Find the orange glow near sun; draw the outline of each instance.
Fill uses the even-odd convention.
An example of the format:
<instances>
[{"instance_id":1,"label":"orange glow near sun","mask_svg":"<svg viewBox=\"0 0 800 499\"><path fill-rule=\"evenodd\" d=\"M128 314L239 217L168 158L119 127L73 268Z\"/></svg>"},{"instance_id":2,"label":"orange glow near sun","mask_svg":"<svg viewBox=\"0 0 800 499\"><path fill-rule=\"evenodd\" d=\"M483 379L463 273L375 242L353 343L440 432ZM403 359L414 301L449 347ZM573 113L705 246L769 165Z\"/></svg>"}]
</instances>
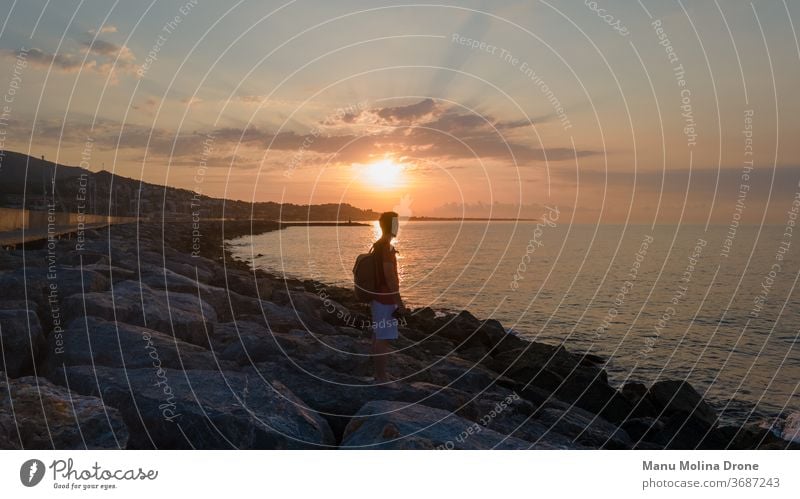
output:
<instances>
[{"instance_id":1,"label":"orange glow near sun","mask_svg":"<svg viewBox=\"0 0 800 499\"><path fill-rule=\"evenodd\" d=\"M404 181L404 166L396 162L389 158L385 158L362 166L361 172L362 178L365 185L372 188L387 189L391 189L399 187Z\"/></svg>"}]
</instances>

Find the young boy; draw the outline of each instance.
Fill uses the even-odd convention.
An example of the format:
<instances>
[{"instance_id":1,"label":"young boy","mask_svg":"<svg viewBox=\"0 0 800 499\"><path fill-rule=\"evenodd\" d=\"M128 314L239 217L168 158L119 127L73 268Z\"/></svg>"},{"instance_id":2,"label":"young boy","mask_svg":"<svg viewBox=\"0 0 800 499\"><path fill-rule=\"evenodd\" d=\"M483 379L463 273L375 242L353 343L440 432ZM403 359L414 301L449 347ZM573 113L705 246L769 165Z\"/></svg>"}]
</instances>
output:
<instances>
[{"instance_id":1,"label":"young boy","mask_svg":"<svg viewBox=\"0 0 800 499\"><path fill-rule=\"evenodd\" d=\"M399 279L397 267L396 250L391 244L392 238L396 237L399 227L399 218L396 212L386 212L381 214L379 220L382 236L373 246L379 264L378 273L378 292L375 299L371 303L372 323L374 332L372 350L374 357L375 380L382 383L389 382L387 372L389 341L398 338L398 316L405 314L405 307L399 292Z\"/></svg>"}]
</instances>

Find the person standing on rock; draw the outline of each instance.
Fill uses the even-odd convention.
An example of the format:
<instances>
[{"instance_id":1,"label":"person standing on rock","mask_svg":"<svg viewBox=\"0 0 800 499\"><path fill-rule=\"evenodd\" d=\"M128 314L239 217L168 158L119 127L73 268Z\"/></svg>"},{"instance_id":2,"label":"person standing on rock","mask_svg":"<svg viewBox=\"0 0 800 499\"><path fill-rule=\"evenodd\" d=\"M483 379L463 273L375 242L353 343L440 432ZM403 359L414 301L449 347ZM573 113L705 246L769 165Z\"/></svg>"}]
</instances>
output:
<instances>
[{"instance_id":1,"label":"person standing on rock","mask_svg":"<svg viewBox=\"0 0 800 499\"><path fill-rule=\"evenodd\" d=\"M399 292L399 278L396 255L397 251L390 242L397 235L399 227L399 215L394 212L383 212L378 220L382 233L381 237L373 245L374 252L378 263L377 276L377 293L371 304L373 339L372 350L374 362L375 378L377 382L390 382L387 372L389 345L389 341L398 338L399 334L398 327L399 319L406 311L405 307Z\"/></svg>"}]
</instances>

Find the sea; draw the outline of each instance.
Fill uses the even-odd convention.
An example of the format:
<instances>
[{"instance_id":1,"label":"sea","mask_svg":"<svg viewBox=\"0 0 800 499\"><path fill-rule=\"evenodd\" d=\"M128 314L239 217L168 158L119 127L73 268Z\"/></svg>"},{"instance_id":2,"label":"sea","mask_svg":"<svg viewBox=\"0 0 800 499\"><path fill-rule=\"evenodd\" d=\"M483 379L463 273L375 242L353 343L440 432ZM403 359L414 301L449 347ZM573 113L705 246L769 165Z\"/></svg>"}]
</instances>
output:
<instances>
[{"instance_id":1,"label":"sea","mask_svg":"<svg viewBox=\"0 0 800 499\"><path fill-rule=\"evenodd\" d=\"M725 422L769 424L799 441L800 387L800 230L795 237L782 226L626 225L568 225L545 217L539 221L402 221L396 241L402 294L408 307L430 307L441 310L468 310L478 318L497 318L509 331L529 339L604 356L610 383L617 386L631 381L649 383L667 379L685 379L713 405ZM376 223L366 226L324 226L296 227L227 241L234 256L265 270L292 277L314 279L330 285L352 286L352 266L357 255L367 251L380 232Z\"/></svg>"}]
</instances>

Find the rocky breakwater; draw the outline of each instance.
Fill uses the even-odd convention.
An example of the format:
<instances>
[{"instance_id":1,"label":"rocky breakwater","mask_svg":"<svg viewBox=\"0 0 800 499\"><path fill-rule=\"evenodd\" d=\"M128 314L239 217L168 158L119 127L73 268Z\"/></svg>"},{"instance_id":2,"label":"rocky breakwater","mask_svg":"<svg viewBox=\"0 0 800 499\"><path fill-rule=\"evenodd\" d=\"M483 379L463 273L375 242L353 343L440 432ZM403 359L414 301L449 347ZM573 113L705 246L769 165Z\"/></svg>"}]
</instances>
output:
<instances>
[{"instance_id":1,"label":"rocky breakwater","mask_svg":"<svg viewBox=\"0 0 800 499\"><path fill-rule=\"evenodd\" d=\"M222 245L227 237L279 228L273 222L202 222L202 240L187 226L122 225L98 232L88 231L79 251L72 240L0 252L0 448L249 448L536 449L789 448L795 446L758 427L721 426L712 407L685 381L663 381L650 386L632 383L618 389L609 385L602 357L572 353L564 347L531 342L507 333L498 321L477 319L468 312L444 313L425 308L412 311L390 356L391 384L375 384L370 377L372 368L367 307L353 301L351 290L269 275L231 259Z\"/></svg>"}]
</instances>

